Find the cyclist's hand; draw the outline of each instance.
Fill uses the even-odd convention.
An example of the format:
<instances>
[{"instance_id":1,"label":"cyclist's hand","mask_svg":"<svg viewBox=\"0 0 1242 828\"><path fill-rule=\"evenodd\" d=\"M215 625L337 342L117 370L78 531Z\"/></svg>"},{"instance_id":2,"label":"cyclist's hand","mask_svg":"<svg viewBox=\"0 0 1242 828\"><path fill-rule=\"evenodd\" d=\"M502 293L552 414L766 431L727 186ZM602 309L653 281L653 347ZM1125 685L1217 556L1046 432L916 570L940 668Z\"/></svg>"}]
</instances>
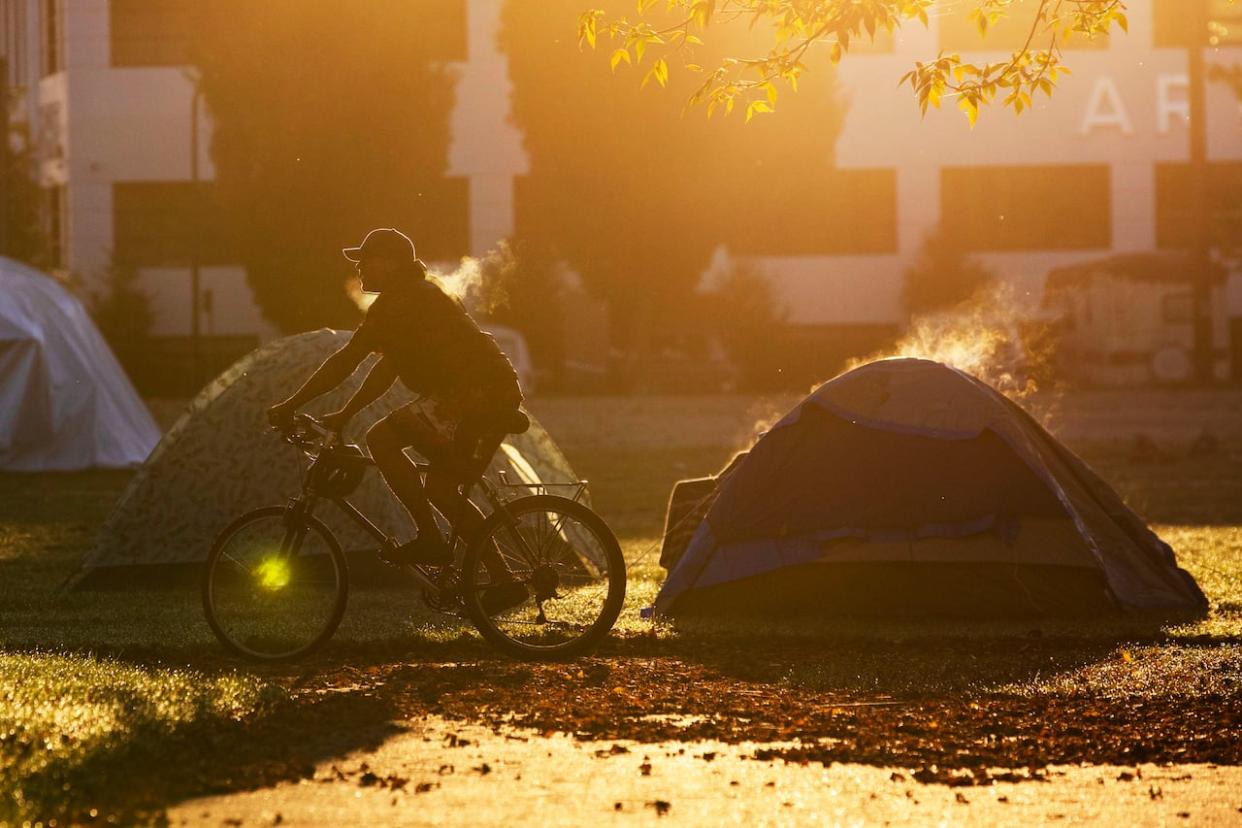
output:
<instances>
[{"instance_id":1,"label":"cyclist's hand","mask_svg":"<svg viewBox=\"0 0 1242 828\"><path fill-rule=\"evenodd\" d=\"M351 414L343 410L340 410L326 414L319 418L319 423L328 430L336 434L340 435L352 417Z\"/></svg>"},{"instance_id":2,"label":"cyclist's hand","mask_svg":"<svg viewBox=\"0 0 1242 828\"><path fill-rule=\"evenodd\" d=\"M267 418L269 423L273 426L287 432L292 430L293 426L293 420L296 410L296 406L291 405L286 402L282 402L272 406L267 411Z\"/></svg>"}]
</instances>

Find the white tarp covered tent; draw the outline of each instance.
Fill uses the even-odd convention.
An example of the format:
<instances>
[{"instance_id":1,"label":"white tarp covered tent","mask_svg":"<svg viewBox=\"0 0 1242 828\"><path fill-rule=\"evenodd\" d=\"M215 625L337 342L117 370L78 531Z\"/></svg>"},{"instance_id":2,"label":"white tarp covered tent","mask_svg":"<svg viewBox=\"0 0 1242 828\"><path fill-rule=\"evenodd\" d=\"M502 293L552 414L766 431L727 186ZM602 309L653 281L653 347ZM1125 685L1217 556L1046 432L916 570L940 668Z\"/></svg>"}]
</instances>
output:
<instances>
[{"instance_id":1,"label":"white tarp covered tent","mask_svg":"<svg viewBox=\"0 0 1242 828\"><path fill-rule=\"evenodd\" d=\"M80 302L50 277L21 263L0 256L0 471L72 470L93 467L123 467L142 463L160 439L159 429Z\"/></svg>"}]
</instances>

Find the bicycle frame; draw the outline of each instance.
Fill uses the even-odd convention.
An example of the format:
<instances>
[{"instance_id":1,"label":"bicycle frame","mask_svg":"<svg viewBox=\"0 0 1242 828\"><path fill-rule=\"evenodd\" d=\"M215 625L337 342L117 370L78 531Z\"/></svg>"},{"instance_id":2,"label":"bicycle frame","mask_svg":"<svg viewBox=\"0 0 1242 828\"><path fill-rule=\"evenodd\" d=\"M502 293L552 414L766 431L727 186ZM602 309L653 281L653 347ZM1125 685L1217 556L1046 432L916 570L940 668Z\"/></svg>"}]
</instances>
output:
<instances>
[{"instance_id":1,"label":"bicycle frame","mask_svg":"<svg viewBox=\"0 0 1242 828\"><path fill-rule=\"evenodd\" d=\"M290 500L288 509L295 520L303 516L311 516L320 501L325 500L335 505L341 512L381 546L396 545L396 541L377 526L360 510L344 497L324 497L308 491L305 482L303 492ZM439 589L430 572L420 565L412 564L404 567L423 588L431 590ZM420 474L425 474L430 467L426 464L417 464ZM454 547L458 538L455 526L450 544ZM494 498L488 498L494 508L504 508ZM367 465L374 466L374 461L367 458Z\"/></svg>"},{"instance_id":2,"label":"bicycle frame","mask_svg":"<svg viewBox=\"0 0 1242 828\"><path fill-rule=\"evenodd\" d=\"M474 481L463 484L460 491L459 511L449 520L453 530L449 542L450 548L455 548L459 539L458 528L460 510L467 507L471 490L478 485L491 508L491 513L506 515L505 522L510 529L517 525L506 507L506 501L501 495L501 489L529 489L533 493L553 487L573 488L572 501L579 501L586 489L587 482L582 480L566 483L510 483L502 470L500 487L482 475ZM303 492L290 500L288 509L295 520L302 516L311 516L319 500L327 500L335 505L342 513L382 546L396 545L396 541L373 523L366 515L344 497L324 497L311 491L309 477L303 480ZM422 565L410 564L404 567L425 590L438 591L441 586L432 578L433 574ZM299 522L289 526L289 533L297 539L293 541L294 555L306 525ZM512 536L524 554L533 559L529 546L519 532L511 532ZM425 477L431 469L431 464L415 463L416 471ZM376 466L374 459L364 458L367 466Z\"/></svg>"}]
</instances>

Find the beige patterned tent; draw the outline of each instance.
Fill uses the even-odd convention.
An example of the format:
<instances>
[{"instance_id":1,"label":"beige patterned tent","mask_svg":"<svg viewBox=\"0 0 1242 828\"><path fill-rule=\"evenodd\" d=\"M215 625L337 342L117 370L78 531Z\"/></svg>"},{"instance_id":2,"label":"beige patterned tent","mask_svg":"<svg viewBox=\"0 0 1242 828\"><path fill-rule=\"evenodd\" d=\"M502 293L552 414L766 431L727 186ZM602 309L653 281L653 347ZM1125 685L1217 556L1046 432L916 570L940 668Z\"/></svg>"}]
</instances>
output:
<instances>
[{"instance_id":1,"label":"beige patterned tent","mask_svg":"<svg viewBox=\"0 0 1242 828\"><path fill-rule=\"evenodd\" d=\"M106 520L83 563L79 584L115 583L117 574L159 570L183 570L204 560L216 534L242 511L284 502L299 491L305 459L266 425L266 408L291 394L324 358L343 345L350 334L326 329L275 340L238 361L199 393L140 469ZM569 464L550 437L535 420L527 433L508 437L492 466L492 480L503 470L510 482L555 484L578 480ZM373 470L349 499L382 529L403 539L413 535L411 520ZM357 416L344 437L360 444L367 428L387 411L413 397L398 382L389 393ZM345 550L374 548L375 543L327 503L315 512L337 535ZM347 383L305 409L314 415L336 409L357 388L365 374L365 364Z\"/></svg>"}]
</instances>

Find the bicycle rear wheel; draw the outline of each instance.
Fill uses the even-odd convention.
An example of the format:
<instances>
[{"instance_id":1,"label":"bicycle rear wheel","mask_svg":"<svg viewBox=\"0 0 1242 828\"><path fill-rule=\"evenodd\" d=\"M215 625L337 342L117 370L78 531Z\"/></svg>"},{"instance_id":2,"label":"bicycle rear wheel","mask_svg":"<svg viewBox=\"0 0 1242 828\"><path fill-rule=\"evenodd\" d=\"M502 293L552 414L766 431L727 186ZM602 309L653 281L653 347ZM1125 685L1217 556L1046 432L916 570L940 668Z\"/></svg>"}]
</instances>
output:
<instances>
[{"instance_id":1,"label":"bicycle rear wheel","mask_svg":"<svg viewBox=\"0 0 1242 828\"><path fill-rule=\"evenodd\" d=\"M463 559L462 591L467 614L487 641L508 654L523 659L552 660L578 656L596 647L610 631L620 613L625 598L626 571L618 541L602 519L581 503L553 495L535 495L514 500L488 518ZM513 592L506 582L514 581L526 587L524 600L520 590L510 606L498 610L491 600L504 592Z\"/></svg>"},{"instance_id":2,"label":"bicycle rear wheel","mask_svg":"<svg viewBox=\"0 0 1242 828\"><path fill-rule=\"evenodd\" d=\"M285 507L272 506L245 513L222 531L209 554L201 593L205 615L214 634L230 651L258 660L292 659L311 652L332 637L344 613L348 589L348 574L344 556L335 538L321 522L307 515L296 515Z\"/></svg>"}]
</instances>

